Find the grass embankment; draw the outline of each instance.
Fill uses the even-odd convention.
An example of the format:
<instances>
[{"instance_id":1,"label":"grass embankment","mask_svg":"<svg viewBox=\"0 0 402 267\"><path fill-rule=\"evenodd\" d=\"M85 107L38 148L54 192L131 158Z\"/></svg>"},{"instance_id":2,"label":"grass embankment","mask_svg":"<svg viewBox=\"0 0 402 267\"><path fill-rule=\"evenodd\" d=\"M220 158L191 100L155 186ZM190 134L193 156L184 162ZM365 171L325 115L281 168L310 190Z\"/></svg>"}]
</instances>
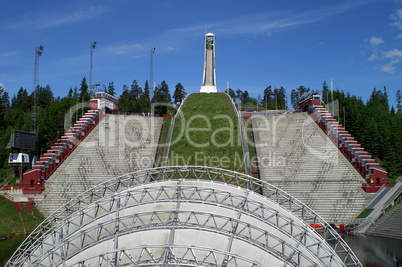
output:
<instances>
[{"instance_id":1,"label":"grass embankment","mask_svg":"<svg viewBox=\"0 0 402 267\"><path fill-rule=\"evenodd\" d=\"M366 218L373 210L374 209L365 209L355 218Z\"/></svg>"},{"instance_id":2,"label":"grass embankment","mask_svg":"<svg viewBox=\"0 0 402 267\"><path fill-rule=\"evenodd\" d=\"M12 236L16 234L24 234L28 233L32 231L45 219L43 215L37 210L35 206L32 206L32 211L18 211L14 209L14 204L10 201L0 198L0 237L7 237Z\"/></svg>"},{"instance_id":3,"label":"grass embankment","mask_svg":"<svg viewBox=\"0 0 402 267\"><path fill-rule=\"evenodd\" d=\"M182 109L182 114L176 118L169 155L169 165L193 165L217 167L244 172L243 155L239 130L238 120L232 108L230 101L226 95L222 93L196 93L187 97Z\"/></svg>"}]
</instances>

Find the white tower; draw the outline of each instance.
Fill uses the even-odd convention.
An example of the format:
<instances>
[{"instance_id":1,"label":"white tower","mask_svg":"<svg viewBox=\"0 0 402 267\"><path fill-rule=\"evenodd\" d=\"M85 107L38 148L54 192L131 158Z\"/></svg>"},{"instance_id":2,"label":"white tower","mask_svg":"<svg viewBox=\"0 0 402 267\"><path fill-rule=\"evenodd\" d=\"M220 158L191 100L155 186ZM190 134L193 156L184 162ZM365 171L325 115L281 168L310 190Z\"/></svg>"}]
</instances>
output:
<instances>
[{"instance_id":1,"label":"white tower","mask_svg":"<svg viewBox=\"0 0 402 267\"><path fill-rule=\"evenodd\" d=\"M201 87L200 92L210 93L217 92L216 85L215 62L215 35L212 33L207 33L205 36L205 48L204 63L203 82Z\"/></svg>"}]
</instances>

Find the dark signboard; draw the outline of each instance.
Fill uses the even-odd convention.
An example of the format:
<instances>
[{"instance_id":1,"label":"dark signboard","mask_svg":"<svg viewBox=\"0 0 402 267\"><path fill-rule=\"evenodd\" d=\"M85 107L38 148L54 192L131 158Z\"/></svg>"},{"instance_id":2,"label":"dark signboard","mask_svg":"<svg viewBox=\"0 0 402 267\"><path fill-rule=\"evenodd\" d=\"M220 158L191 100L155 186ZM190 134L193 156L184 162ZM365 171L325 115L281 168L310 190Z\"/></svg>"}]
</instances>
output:
<instances>
[{"instance_id":1,"label":"dark signboard","mask_svg":"<svg viewBox=\"0 0 402 267\"><path fill-rule=\"evenodd\" d=\"M17 149L30 150L35 150L36 138L36 134L34 133L27 132L14 130L12 134L10 142L8 146L8 147Z\"/></svg>"}]
</instances>

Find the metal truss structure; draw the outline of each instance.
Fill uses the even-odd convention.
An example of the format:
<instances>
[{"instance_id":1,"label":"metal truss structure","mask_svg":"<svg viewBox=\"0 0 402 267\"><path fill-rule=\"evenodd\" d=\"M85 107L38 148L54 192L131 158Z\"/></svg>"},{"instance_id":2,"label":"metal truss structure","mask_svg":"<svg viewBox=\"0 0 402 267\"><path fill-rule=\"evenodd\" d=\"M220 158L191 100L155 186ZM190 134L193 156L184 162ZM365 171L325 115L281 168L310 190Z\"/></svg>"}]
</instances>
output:
<instances>
[{"instance_id":1,"label":"metal truss structure","mask_svg":"<svg viewBox=\"0 0 402 267\"><path fill-rule=\"evenodd\" d=\"M244 174L218 168L191 166L171 166L138 171L115 178L96 186L73 199L45 220L23 243L8 262L6 266L362 266L358 259L341 237L317 214L302 203L275 186ZM309 224L320 225L313 229Z\"/></svg>"}]
</instances>

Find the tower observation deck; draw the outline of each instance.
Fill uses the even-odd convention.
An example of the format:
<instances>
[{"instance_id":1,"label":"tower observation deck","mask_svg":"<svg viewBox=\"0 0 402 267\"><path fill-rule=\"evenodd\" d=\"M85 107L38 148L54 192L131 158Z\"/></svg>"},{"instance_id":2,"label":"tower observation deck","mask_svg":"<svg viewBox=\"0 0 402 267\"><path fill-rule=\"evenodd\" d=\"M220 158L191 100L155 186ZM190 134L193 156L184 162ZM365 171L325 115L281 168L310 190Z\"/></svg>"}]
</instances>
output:
<instances>
[{"instance_id":1,"label":"tower observation deck","mask_svg":"<svg viewBox=\"0 0 402 267\"><path fill-rule=\"evenodd\" d=\"M213 92L217 92L216 85L215 61L215 35L212 33L207 33L205 36L205 44L204 63L203 82L201 87L200 92L210 93Z\"/></svg>"}]
</instances>

